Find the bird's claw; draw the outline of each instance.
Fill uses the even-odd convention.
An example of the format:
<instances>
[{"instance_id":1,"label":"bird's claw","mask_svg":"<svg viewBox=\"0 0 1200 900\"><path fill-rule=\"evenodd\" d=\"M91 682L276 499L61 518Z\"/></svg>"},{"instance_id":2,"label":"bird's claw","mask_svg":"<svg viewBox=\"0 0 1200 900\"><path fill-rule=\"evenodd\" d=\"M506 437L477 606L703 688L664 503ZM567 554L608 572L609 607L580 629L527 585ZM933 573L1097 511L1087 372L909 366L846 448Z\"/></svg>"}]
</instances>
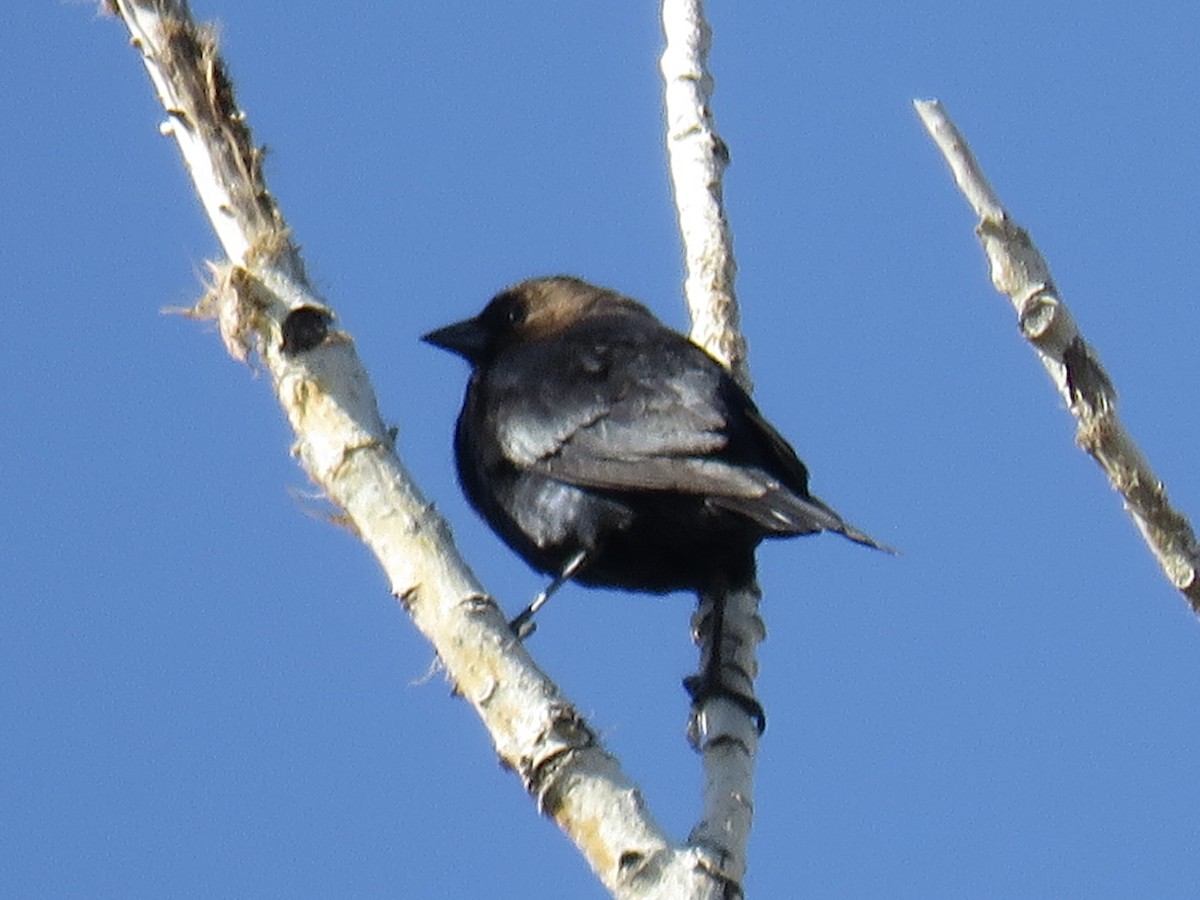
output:
<instances>
[{"instance_id":1,"label":"bird's claw","mask_svg":"<svg viewBox=\"0 0 1200 900\"><path fill-rule=\"evenodd\" d=\"M718 697L728 700L738 706L754 721L759 735L764 733L766 725L765 711L761 704L753 697L728 687L718 679L707 673L686 677L682 683L692 700L692 708L698 708L707 700Z\"/></svg>"},{"instance_id":2,"label":"bird's claw","mask_svg":"<svg viewBox=\"0 0 1200 900\"><path fill-rule=\"evenodd\" d=\"M536 631L537 625L533 618L531 609L527 609L514 618L509 623L509 627L515 636L518 642L522 642Z\"/></svg>"}]
</instances>

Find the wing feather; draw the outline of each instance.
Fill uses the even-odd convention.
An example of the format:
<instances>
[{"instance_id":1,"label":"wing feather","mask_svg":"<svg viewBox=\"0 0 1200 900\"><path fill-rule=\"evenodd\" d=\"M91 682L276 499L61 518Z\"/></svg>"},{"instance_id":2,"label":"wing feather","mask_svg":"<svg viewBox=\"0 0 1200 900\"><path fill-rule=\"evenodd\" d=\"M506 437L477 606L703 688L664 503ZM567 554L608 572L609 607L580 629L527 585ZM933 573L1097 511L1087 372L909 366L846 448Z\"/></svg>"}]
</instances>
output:
<instances>
[{"instance_id":1,"label":"wing feather","mask_svg":"<svg viewBox=\"0 0 1200 900\"><path fill-rule=\"evenodd\" d=\"M634 329L625 316L589 318L548 340L518 344L504 366L493 367L485 388L489 395L490 425L502 454L516 467L527 468L569 485L604 491L671 491L702 496L711 506L744 515L768 533L801 534L826 530L838 532L857 542L887 549L842 520L833 510L808 493L808 469L721 365L694 344L650 318L639 318Z\"/></svg>"},{"instance_id":2,"label":"wing feather","mask_svg":"<svg viewBox=\"0 0 1200 900\"><path fill-rule=\"evenodd\" d=\"M744 397L720 365L692 343L664 327L622 330L618 321L593 322L548 341L518 347L504 368L506 382L487 385L495 398L489 407L502 413L493 426L504 455L517 466L529 466L553 478L584 487L609 490L662 490L753 499L764 496L776 482L739 459L728 458L732 435L745 425L757 432L762 420L751 422L730 398Z\"/></svg>"}]
</instances>

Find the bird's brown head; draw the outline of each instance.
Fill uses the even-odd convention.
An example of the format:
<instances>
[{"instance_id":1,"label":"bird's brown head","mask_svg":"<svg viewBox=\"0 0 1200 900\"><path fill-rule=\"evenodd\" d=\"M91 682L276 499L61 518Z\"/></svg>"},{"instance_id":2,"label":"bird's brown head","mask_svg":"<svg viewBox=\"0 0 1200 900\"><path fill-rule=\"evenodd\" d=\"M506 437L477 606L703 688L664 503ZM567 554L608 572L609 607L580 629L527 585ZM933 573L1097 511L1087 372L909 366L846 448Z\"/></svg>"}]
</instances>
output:
<instances>
[{"instance_id":1,"label":"bird's brown head","mask_svg":"<svg viewBox=\"0 0 1200 900\"><path fill-rule=\"evenodd\" d=\"M485 364L513 343L531 341L553 336L575 323L594 316L629 314L652 316L646 308L631 299L571 276L554 276L531 279L517 284L496 295L478 316L437 329L423 336L423 341L462 356L474 365Z\"/></svg>"}]
</instances>

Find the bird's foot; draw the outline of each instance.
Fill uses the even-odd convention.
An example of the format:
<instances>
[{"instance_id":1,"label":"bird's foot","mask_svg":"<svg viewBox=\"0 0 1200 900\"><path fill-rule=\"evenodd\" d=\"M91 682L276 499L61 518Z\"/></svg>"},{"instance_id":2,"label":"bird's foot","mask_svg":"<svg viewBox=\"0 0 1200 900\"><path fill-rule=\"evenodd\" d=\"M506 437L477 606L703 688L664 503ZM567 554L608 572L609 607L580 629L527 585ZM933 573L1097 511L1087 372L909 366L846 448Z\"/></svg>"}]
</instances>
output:
<instances>
[{"instance_id":1,"label":"bird's foot","mask_svg":"<svg viewBox=\"0 0 1200 900\"><path fill-rule=\"evenodd\" d=\"M754 697L731 688L723 683L715 673L706 672L702 674L690 676L684 679L683 685L691 697L693 709L697 709L707 700L719 697L730 701L739 707L754 720L759 736L765 731L766 721L765 711L762 706Z\"/></svg>"},{"instance_id":2,"label":"bird's foot","mask_svg":"<svg viewBox=\"0 0 1200 900\"><path fill-rule=\"evenodd\" d=\"M587 559L586 551L580 550L568 560L562 571L555 576L547 587L536 596L531 604L510 622L509 626L520 642L535 632L537 626L532 618L560 588L579 571Z\"/></svg>"},{"instance_id":3,"label":"bird's foot","mask_svg":"<svg viewBox=\"0 0 1200 900\"><path fill-rule=\"evenodd\" d=\"M534 610L532 606L527 608L515 617L509 623L509 627L515 636L518 642L522 642L536 631L538 625L533 619Z\"/></svg>"}]
</instances>

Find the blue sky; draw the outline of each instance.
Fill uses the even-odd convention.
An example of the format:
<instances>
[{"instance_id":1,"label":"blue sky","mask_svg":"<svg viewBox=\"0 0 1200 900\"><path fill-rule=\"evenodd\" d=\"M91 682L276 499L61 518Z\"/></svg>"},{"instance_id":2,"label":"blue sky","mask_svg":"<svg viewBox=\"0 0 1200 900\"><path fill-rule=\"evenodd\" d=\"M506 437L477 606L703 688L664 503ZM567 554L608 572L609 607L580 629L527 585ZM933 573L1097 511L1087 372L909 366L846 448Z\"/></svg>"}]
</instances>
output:
<instances>
[{"instance_id":1,"label":"blue sky","mask_svg":"<svg viewBox=\"0 0 1200 900\"><path fill-rule=\"evenodd\" d=\"M1093 6L1084 17L1065 3L713 4L716 121L734 156L726 186L757 400L810 466L815 493L903 555L892 559L829 537L770 543L759 553L767 630L759 689L771 719L761 752L747 891L761 897L1189 897L1198 883L1200 627L1164 579L1093 462L1073 447L1072 423L987 275L969 213L909 105L914 96L943 98L1005 202L1045 251L1066 300L1118 386L1125 419L1182 510L1200 512L1196 273L1200 7L1186 3ZM321 516L265 379L227 359L213 330L158 310L191 303L216 247L123 29L81 2L13 4L0 43L9 74L0 140L0 258L9 284L0 379L0 892L9 897L603 897L581 859L498 765L482 727L439 678L422 681L432 658L364 549ZM501 286L530 275L569 271L637 296L682 327L681 258L663 162L658 12L648 3L345 4L203 1L196 14L218 20L249 123L271 150L266 174L322 288L366 361L403 456L488 588L514 612L543 584L474 517L456 487L449 448L466 367L416 341L423 331L474 312ZM698 763L683 739L690 597L647 598L569 587L543 615L533 649L640 783L662 824L682 837L697 814Z\"/></svg>"}]
</instances>

